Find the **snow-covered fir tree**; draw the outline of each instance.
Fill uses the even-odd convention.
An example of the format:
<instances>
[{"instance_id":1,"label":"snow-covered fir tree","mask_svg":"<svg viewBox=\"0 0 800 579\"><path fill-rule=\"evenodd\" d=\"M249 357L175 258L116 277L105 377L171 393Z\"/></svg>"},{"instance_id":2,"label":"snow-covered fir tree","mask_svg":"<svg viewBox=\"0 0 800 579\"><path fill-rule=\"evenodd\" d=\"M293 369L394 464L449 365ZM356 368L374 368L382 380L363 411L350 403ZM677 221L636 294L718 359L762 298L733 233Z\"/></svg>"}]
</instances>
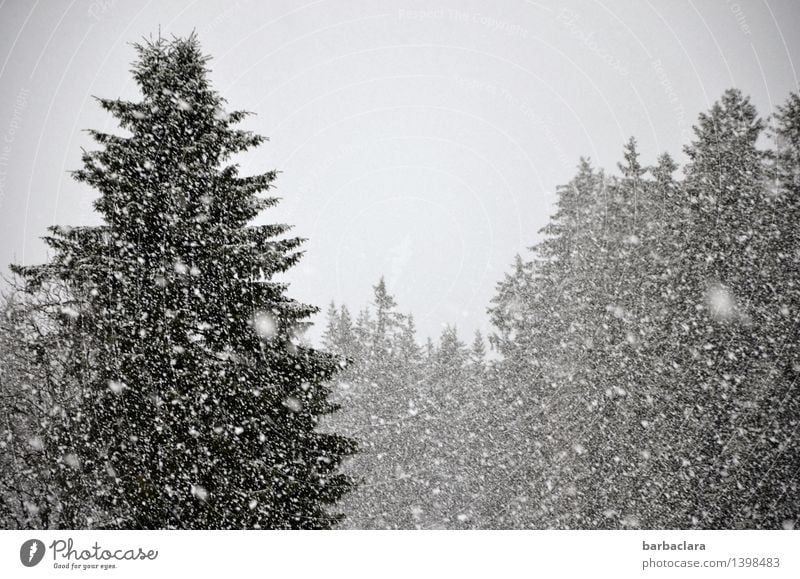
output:
<instances>
[{"instance_id":1,"label":"snow-covered fir tree","mask_svg":"<svg viewBox=\"0 0 800 579\"><path fill-rule=\"evenodd\" d=\"M125 134L90 132L101 148L83 154L83 166L74 177L99 191L94 206L105 222L97 227L53 227L47 241L54 255L47 265L15 268L32 290L55 279L67 287L73 300L62 307L61 323L91 335L82 364L74 364L67 376L83 385L79 407L62 410L41 441L55 457L68 489L60 506L59 526L69 528L329 528L339 520L334 504L352 485L338 470L339 462L356 448L350 439L316 429L321 416L333 411L327 383L338 369L337 359L301 344L298 335L316 308L292 300L275 276L298 262L301 239L285 236L287 224L251 225L258 214L278 202L275 197L259 195L272 189L275 171L243 177L230 156L261 144L264 138L237 127L247 114L226 109L224 99L210 86L207 63L194 36L184 39L146 41L138 46L132 74L142 94L139 101L100 99L100 105L117 119ZM93 516L86 518L82 503L95 505Z\"/></svg>"}]
</instances>

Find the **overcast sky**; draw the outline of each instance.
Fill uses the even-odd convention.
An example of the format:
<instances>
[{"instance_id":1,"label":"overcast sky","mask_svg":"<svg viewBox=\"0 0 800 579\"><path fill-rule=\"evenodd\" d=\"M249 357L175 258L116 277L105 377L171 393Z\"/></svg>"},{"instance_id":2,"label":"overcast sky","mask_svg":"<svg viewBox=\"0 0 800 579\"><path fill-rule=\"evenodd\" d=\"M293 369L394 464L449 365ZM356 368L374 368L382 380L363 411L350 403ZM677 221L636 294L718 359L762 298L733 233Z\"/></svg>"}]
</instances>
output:
<instances>
[{"instance_id":1,"label":"overcast sky","mask_svg":"<svg viewBox=\"0 0 800 579\"><path fill-rule=\"evenodd\" d=\"M178 2L0 0L0 262L35 263L47 258L41 236L49 224L96 224L91 205L96 193L71 179L67 172L79 167L80 148L92 146L83 129L113 130L113 119L99 109L92 96L137 98L128 68L135 54L129 43L149 35L197 32L204 51L211 55L212 81L231 106L256 112L244 125L271 138L262 148L241 158L244 173L280 169L277 193L284 201L260 220L294 223L296 234L309 238L304 259L288 276L293 297L324 307L332 299L356 309L369 302L373 285L383 273L402 310L415 313L422 336L438 335L444 323L456 323L464 340L487 325L485 309L514 256L536 241L552 210L555 186L570 179L580 155L612 171L628 136L638 137L645 163L667 150L680 160L695 117L731 85L743 89L766 116L798 86L800 5L796 0L607 0L602 2L314 0L309 2L233 0Z\"/></svg>"}]
</instances>

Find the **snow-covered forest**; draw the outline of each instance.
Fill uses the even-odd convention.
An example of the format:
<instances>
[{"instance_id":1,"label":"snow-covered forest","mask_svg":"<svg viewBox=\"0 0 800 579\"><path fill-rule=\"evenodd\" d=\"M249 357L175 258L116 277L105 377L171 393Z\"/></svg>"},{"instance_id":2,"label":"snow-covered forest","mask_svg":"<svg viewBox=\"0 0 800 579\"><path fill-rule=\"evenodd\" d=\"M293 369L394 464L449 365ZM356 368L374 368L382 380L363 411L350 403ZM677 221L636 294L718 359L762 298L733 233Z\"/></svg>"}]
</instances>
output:
<instances>
[{"instance_id":1,"label":"snow-covered forest","mask_svg":"<svg viewBox=\"0 0 800 579\"><path fill-rule=\"evenodd\" d=\"M270 194L277 172L240 176L234 155L262 144L264 138L237 127L247 113L230 110L208 82L206 61L195 37L140 44L133 70L141 101L98 100L122 128L118 133L91 132L98 149L86 152L74 178L95 189L103 226L55 226L46 238L52 257L41 266L14 266L0 321L0 519L3 528L795 528L800 518L800 394L800 96L794 93L775 111L758 111L741 91L730 89L697 118L682 168L665 152L653 167L643 164L635 138L621 145L619 167L600 168L581 158L571 181L559 187L556 211L529 251L514 258L486 310L493 332L463 337L450 325L439 336L423 337L383 279L373 281L373 300L357 312L333 303L328 308L322 348L311 347L302 334L320 305L296 302L281 275L301 259L302 239L289 235L290 224L252 226L252 219L278 202Z\"/></svg>"}]
</instances>

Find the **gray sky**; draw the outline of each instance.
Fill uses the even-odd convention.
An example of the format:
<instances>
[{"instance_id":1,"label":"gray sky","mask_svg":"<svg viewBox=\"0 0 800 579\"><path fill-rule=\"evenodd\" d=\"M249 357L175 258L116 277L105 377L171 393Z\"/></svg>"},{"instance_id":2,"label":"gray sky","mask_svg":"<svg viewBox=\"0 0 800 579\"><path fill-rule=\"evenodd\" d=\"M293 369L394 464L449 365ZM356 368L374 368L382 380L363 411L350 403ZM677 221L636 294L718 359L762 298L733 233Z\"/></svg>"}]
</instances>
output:
<instances>
[{"instance_id":1,"label":"gray sky","mask_svg":"<svg viewBox=\"0 0 800 579\"><path fill-rule=\"evenodd\" d=\"M256 1L138 2L111 0L40 1L0 0L0 272L8 262L35 263L47 258L41 236L48 224L97 224L91 205L95 192L69 178L68 171L79 167L80 148L92 146L83 129L113 130L113 119L101 111L91 96L137 98L128 68L135 54L129 43L154 33L184 35L195 29L211 61L214 84L232 107L254 111L244 126L271 138L262 148L239 159L245 172L280 169L277 192L285 200L261 220L293 223L297 234L309 238L302 263L288 275L292 296L323 307L332 299L356 309L369 302L372 286L383 273L402 310L416 314L421 336L439 334L443 323L455 323L466 340L476 328L487 329L486 307L514 255L535 242L552 209L555 186L568 180L581 154L612 170L627 137L637 136L646 163L665 150L683 160L682 150L696 116L727 88L735 85L750 95L765 117L798 86L800 6L795 0L690 0L522 1Z\"/></svg>"}]
</instances>

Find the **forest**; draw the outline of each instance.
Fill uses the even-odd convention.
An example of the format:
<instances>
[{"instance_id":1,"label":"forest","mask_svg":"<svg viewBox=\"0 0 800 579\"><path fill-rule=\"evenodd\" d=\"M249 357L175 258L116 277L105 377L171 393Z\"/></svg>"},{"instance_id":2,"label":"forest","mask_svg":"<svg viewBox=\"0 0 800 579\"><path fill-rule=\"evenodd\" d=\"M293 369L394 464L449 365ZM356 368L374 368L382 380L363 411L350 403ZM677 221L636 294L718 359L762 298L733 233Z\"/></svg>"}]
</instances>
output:
<instances>
[{"instance_id":1,"label":"forest","mask_svg":"<svg viewBox=\"0 0 800 579\"><path fill-rule=\"evenodd\" d=\"M559 187L554 211L543 231L529 231L531 248L513 257L486 310L491 332L462 337L452 324L436 337L417 336L413 314L402 310L384 279L372 280L373 299L357 312L331 302L320 348L303 336L318 305L296 302L280 275L301 260L303 238L290 236L290 224L251 225L279 201L270 194L277 171L242 176L232 157L263 144L265 138L237 127L248 113L226 110L226 102L210 85L206 57L193 37L140 43L132 72L142 100L97 99L119 124L119 133L90 132L98 150L86 151L74 178L98 192L94 207L104 222L100 226L54 225L45 237L51 256L43 265L12 265L0 316L0 524L5 529L169 528L372 529L792 529L800 525L800 393L800 94L793 94L765 118L738 89L729 89L696 120L682 167L668 153L640 152L635 137L620 145L619 166L604 169L580 158L572 179ZM654 165L641 158L660 153Z\"/></svg>"}]
</instances>

